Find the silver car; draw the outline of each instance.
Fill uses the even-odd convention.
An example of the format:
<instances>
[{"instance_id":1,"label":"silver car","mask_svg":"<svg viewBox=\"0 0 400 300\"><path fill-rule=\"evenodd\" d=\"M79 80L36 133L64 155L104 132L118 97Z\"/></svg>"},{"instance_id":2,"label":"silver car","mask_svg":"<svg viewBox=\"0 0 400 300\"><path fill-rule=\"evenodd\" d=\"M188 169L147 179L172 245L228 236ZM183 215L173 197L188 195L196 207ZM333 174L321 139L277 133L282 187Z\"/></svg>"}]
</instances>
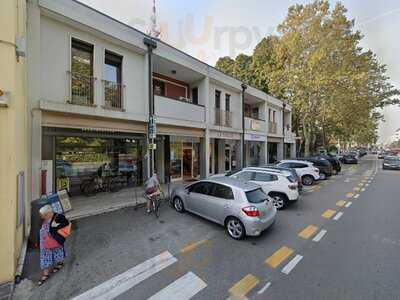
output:
<instances>
[{"instance_id":1,"label":"silver car","mask_svg":"<svg viewBox=\"0 0 400 300\"><path fill-rule=\"evenodd\" d=\"M226 177L204 180L196 182L185 187L178 188L173 191L171 199L174 208L181 213L186 210L224 226L231 237L235 239L241 239L247 236L257 236L274 222L276 214L276 209L269 197L265 194L260 186L253 183L245 182L235 179Z\"/></svg>"}]
</instances>

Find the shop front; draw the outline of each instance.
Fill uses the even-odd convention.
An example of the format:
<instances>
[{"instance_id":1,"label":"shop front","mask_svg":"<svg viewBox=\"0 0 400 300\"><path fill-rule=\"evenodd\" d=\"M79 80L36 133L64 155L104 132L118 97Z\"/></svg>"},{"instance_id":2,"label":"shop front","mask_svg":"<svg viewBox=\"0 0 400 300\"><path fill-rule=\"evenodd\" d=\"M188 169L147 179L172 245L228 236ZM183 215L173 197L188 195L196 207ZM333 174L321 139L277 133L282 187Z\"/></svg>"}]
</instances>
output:
<instances>
[{"instance_id":1,"label":"shop front","mask_svg":"<svg viewBox=\"0 0 400 300\"><path fill-rule=\"evenodd\" d=\"M209 170L209 174L216 174L228 172L236 169L240 167L240 134L234 132L210 131L210 143Z\"/></svg>"},{"instance_id":2,"label":"shop front","mask_svg":"<svg viewBox=\"0 0 400 300\"><path fill-rule=\"evenodd\" d=\"M195 129L174 128L170 126L159 125L158 132L160 134L157 138L157 148L155 152L155 170L159 175L162 182L177 181L188 181L200 178L200 149L201 141L204 137L204 131Z\"/></svg>"},{"instance_id":3,"label":"shop front","mask_svg":"<svg viewBox=\"0 0 400 300\"><path fill-rule=\"evenodd\" d=\"M146 123L140 122L90 117L78 115L48 112L43 112L42 116L41 153L42 162L41 175L41 194L47 194L61 190L66 189L72 197L88 193L82 185L92 181L96 182L96 190L91 192L99 192L110 189L105 183L112 181L118 183L118 190L127 187L131 187L141 185L145 176L146 164L145 158L146 150Z\"/></svg>"},{"instance_id":4,"label":"shop front","mask_svg":"<svg viewBox=\"0 0 400 300\"><path fill-rule=\"evenodd\" d=\"M257 134L250 133L245 135L245 145L246 161L246 165L249 166L259 166L265 164L266 160L265 159L265 148L266 136Z\"/></svg>"},{"instance_id":5,"label":"shop front","mask_svg":"<svg viewBox=\"0 0 400 300\"><path fill-rule=\"evenodd\" d=\"M73 129L54 128L44 127L42 141L42 161L46 168L42 174L42 180L48 183L41 186L46 188L45 193L58 191L63 189L67 189L71 196L79 195L85 192L83 183L98 178L108 179L118 177L120 188L137 186L141 184L143 179L143 153L146 143L144 134L135 134L115 132L111 133L96 131Z\"/></svg>"}]
</instances>

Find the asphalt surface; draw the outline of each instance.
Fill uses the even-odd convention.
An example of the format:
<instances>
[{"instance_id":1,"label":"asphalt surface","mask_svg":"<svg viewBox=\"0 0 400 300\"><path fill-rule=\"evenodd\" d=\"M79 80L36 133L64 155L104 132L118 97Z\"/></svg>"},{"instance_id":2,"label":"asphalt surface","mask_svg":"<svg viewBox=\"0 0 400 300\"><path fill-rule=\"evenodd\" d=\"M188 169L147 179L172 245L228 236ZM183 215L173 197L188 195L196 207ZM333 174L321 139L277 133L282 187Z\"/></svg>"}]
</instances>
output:
<instances>
[{"instance_id":1,"label":"asphalt surface","mask_svg":"<svg viewBox=\"0 0 400 300\"><path fill-rule=\"evenodd\" d=\"M93 299L97 292L105 299L147 299L153 296L157 299L228 299L351 299L400 299L400 292L397 287L400 276L400 222L398 215L400 208L400 171L381 171L381 161L366 157L356 166L345 165L342 173L316 185L304 193L300 201L278 213L275 224L260 236L239 241L232 240L221 227L188 213L179 214L165 204L162 208L160 220L145 214L143 209L127 209L104 215L79 220L74 224L75 232L66 244L67 254L66 267L55 275L42 287L24 284L26 291L16 290L25 299L68 299L78 296ZM39 280L38 251L29 251L24 276L33 281ZM153 259L162 253L160 260Z\"/></svg>"}]
</instances>

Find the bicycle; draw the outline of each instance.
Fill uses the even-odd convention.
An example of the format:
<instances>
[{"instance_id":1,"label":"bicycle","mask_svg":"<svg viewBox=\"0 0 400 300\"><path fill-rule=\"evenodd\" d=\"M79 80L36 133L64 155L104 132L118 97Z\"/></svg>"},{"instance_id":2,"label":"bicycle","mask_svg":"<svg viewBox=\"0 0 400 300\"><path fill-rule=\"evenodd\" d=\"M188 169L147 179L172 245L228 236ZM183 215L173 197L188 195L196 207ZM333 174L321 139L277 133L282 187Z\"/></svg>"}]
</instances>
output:
<instances>
[{"instance_id":1,"label":"bicycle","mask_svg":"<svg viewBox=\"0 0 400 300\"><path fill-rule=\"evenodd\" d=\"M95 175L90 178L83 181L80 186L81 191L87 196L95 195L100 192L115 192L119 191L122 187L123 180L122 176L118 175L113 175L101 177Z\"/></svg>"},{"instance_id":2,"label":"bicycle","mask_svg":"<svg viewBox=\"0 0 400 300\"><path fill-rule=\"evenodd\" d=\"M162 202L165 198L165 196L164 192L160 189L160 191L158 194L151 197L145 194L145 195L150 201L150 213L154 213L155 217L158 218L159 218L160 214L160 206Z\"/></svg>"}]
</instances>

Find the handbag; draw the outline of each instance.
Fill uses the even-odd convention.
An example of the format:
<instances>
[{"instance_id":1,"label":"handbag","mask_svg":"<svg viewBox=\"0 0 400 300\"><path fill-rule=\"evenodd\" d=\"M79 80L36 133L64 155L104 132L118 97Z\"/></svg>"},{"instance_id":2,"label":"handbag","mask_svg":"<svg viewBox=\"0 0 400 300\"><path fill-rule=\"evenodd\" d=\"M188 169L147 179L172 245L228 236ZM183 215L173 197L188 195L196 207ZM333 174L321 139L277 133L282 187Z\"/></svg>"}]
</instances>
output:
<instances>
[{"instance_id":1,"label":"handbag","mask_svg":"<svg viewBox=\"0 0 400 300\"><path fill-rule=\"evenodd\" d=\"M44 239L44 248L47 249L52 249L59 248L61 246L49 233Z\"/></svg>"},{"instance_id":2,"label":"handbag","mask_svg":"<svg viewBox=\"0 0 400 300\"><path fill-rule=\"evenodd\" d=\"M70 236L71 232L72 225L70 222L68 225L58 230L57 233L63 237L66 238L69 236Z\"/></svg>"},{"instance_id":3,"label":"handbag","mask_svg":"<svg viewBox=\"0 0 400 300\"><path fill-rule=\"evenodd\" d=\"M155 187L149 187L151 188L147 188L145 192L147 195L150 195L156 192L157 192L157 188Z\"/></svg>"}]
</instances>

